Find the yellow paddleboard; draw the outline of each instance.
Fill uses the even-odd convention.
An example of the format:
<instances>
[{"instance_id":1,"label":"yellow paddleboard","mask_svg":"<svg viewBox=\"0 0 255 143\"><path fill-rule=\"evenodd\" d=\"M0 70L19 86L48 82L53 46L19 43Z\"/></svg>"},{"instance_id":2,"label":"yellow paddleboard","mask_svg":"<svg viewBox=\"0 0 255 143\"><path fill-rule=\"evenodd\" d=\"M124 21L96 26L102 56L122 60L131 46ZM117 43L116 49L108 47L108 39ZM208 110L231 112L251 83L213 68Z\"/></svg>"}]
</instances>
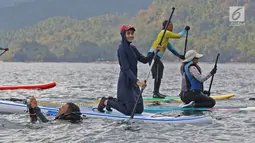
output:
<instances>
[{"instance_id":1,"label":"yellow paddleboard","mask_svg":"<svg viewBox=\"0 0 255 143\"><path fill-rule=\"evenodd\" d=\"M219 95L209 96L216 100L222 100L231 98L235 95L233 94L229 94L225 95ZM179 98L177 99L172 99L177 102L181 102L181 99Z\"/></svg>"}]
</instances>

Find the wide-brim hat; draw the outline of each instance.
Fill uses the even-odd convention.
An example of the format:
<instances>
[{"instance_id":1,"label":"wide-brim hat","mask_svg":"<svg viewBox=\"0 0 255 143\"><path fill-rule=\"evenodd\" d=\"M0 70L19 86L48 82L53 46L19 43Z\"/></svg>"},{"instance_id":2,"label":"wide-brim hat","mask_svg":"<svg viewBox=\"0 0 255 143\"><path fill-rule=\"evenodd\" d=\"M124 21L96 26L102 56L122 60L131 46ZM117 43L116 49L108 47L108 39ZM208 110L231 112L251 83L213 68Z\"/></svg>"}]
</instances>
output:
<instances>
[{"instance_id":1,"label":"wide-brim hat","mask_svg":"<svg viewBox=\"0 0 255 143\"><path fill-rule=\"evenodd\" d=\"M189 50L185 55L185 59L181 62L189 62L193 60L194 58L198 58L198 59L204 56L202 55L204 54L200 54L198 53L194 50Z\"/></svg>"}]
</instances>

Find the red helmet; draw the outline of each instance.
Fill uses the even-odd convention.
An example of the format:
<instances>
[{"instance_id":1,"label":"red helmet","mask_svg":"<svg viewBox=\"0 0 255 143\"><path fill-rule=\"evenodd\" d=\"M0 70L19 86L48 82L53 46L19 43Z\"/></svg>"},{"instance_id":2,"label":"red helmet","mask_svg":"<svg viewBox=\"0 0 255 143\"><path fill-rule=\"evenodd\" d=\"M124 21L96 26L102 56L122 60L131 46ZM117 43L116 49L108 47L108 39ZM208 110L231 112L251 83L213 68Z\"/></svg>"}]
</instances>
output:
<instances>
[{"instance_id":1,"label":"red helmet","mask_svg":"<svg viewBox=\"0 0 255 143\"><path fill-rule=\"evenodd\" d=\"M135 31L135 30L134 26L127 24L123 24L125 25L122 25L120 29L120 34L124 29L126 31L132 29Z\"/></svg>"}]
</instances>

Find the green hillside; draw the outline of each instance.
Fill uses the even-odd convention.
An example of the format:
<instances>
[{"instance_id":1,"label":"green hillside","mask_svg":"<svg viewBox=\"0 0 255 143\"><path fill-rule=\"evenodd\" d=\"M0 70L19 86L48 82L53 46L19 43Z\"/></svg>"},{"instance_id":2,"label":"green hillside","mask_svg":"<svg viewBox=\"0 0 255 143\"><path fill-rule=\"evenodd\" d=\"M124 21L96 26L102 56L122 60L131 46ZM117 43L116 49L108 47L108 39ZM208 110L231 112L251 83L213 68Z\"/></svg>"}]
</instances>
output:
<instances>
[{"instance_id":1,"label":"green hillside","mask_svg":"<svg viewBox=\"0 0 255 143\"><path fill-rule=\"evenodd\" d=\"M4 60L15 61L61 61L84 62L102 60L116 60L116 49L120 40L119 29L121 24L126 23L132 23L137 29L134 43L144 55L150 47L157 34L161 28L161 22L169 17L173 6L176 8L172 21L174 24L174 31L178 32L186 25L190 25L191 29L189 33L188 45L188 49L195 49L205 54L204 61L210 61L214 60L217 52L221 52L220 62L238 61L243 62L255 62L254 34L255 24L254 19L255 5L255 1L239 0L206 0L153 0L152 4L145 10L140 10L135 17L131 17L127 14L114 13L90 18L86 20L79 20L68 17L53 17L40 22L34 26L19 30L4 32L0 32L0 42L3 45L8 45L10 49L9 54L3 55ZM244 5L246 9L245 22L245 26L230 26L229 17L229 6ZM179 51L183 51L185 38L178 40L172 40ZM172 56L170 52L167 52L164 58L168 60L176 60L176 57Z\"/></svg>"}]
</instances>

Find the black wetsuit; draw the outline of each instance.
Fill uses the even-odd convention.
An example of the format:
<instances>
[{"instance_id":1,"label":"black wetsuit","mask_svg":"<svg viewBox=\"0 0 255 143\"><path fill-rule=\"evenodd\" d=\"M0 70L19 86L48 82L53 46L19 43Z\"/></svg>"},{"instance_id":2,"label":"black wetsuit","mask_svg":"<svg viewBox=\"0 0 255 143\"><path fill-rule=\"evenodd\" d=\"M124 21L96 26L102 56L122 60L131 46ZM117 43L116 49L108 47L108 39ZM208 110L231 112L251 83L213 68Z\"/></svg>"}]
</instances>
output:
<instances>
[{"instance_id":1,"label":"black wetsuit","mask_svg":"<svg viewBox=\"0 0 255 143\"><path fill-rule=\"evenodd\" d=\"M117 90L117 100L109 100L107 104L108 109L109 108L113 108L126 115L130 115L132 112L139 95L140 91L140 89L137 84L138 79L137 76L138 66L137 68L138 61L144 63L148 63L153 57L154 56L150 56L146 57L141 54L135 46L131 45L131 44L126 38L125 34L126 30L121 33L122 39L121 43L119 46L117 53L119 63L120 67L120 71L119 76ZM144 109L143 103L143 99L141 97L139 101L138 100L138 105L136 109L135 113L142 113Z\"/></svg>"}]
</instances>

